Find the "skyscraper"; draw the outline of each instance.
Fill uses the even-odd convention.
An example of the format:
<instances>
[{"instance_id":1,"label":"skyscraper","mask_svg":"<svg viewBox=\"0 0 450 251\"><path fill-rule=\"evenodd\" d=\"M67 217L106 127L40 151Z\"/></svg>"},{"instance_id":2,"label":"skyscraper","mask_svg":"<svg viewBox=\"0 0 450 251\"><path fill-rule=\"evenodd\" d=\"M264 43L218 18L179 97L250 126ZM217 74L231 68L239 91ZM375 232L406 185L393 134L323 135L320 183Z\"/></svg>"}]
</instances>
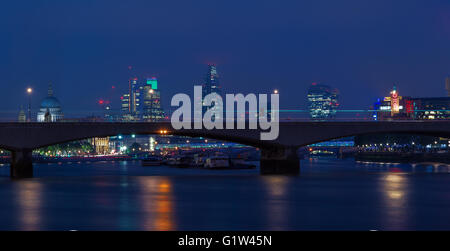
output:
<instances>
[{"instance_id":1,"label":"skyscraper","mask_svg":"<svg viewBox=\"0 0 450 251\"><path fill-rule=\"evenodd\" d=\"M212 93L216 93L220 95L221 91L220 92L219 77L216 68L217 67L213 64L208 64L208 69L203 86L202 87L202 95L204 99L207 95ZM203 113L204 113L212 107L212 105L210 106L203 106ZM215 102L214 98L213 101Z\"/></svg>"},{"instance_id":2,"label":"skyscraper","mask_svg":"<svg viewBox=\"0 0 450 251\"><path fill-rule=\"evenodd\" d=\"M138 78L134 77L129 80L129 92L121 96L121 103L122 119L126 121L137 121L141 120L146 121L156 121L160 120L164 118L164 112L161 105L160 96L161 98L160 90L158 90L158 85L157 78L153 77L152 78L148 78L142 81L138 80Z\"/></svg>"},{"instance_id":3,"label":"skyscraper","mask_svg":"<svg viewBox=\"0 0 450 251\"><path fill-rule=\"evenodd\" d=\"M332 118L335 116L338 105L338 89L332 89L330 86L314 83L309 87L307 96L308 102L309 113L311 118L317 120L323 120Z\"/></svg>"},{"instance_id":4,"label":"skyscraper","mask_svg":"<svg viewBox=\"0 0 450 251\"><path fill-rule=\"evenodd\" d=\"M129 94L127 93L121 96L121 111L124 113L130 113L130 103Z\"/></svg>"},{"instance_id":5,"label":"skyscraper","mask_svg":"<svg viewBox=\"0 0 450 251\"><path fill-rule=\"evenodd\" d=\"M138 77L137 79L136 77L129 80L129 109L130 113L134 115L138 115L139 114L140 96L140 89L138 81Z\"/></svg>"},{"instance_id":6,"label":"skyscraper","mask_svg":"<svg viewBox=\"0 0 450 251\"><path fill-rule=\"evenodd\" d=\"M137 77L133 77L129 79L128 88L128 93L123 94L121 97L121 107L122 115L125 120L137 120L139 116L140 110L140 98L141 100L140 93L141 89Z\"/></svg>"},{"instance_id":7,"label":"skyscraper","mask_svg":"<svg viewBox=\"0 0 450 251\"><path fill-rule=\"evenodd\" d=\"M160 90L158 90L157 79L154 77L147 79L146 83L140 87L141 101L141 109L142 120L150 122L158 121L164 118L164 114L163 110L161 106L161 99Z\"/></svg>"}]
</instances>

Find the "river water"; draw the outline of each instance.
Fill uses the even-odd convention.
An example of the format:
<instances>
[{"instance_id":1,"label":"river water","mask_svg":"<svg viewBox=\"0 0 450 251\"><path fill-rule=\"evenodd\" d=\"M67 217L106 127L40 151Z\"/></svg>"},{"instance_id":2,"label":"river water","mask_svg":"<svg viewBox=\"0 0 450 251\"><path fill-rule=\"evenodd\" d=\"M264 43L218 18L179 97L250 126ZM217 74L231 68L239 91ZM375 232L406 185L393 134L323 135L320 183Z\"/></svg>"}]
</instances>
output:
<instances>
[{"instance_id":1,"label":"river water","mask_svg":"<svg viewBox=\"0 0 450 251\"><path fill-rule=\"evenodd\" d=\"M358 163L351 159L318 158L301 160L301 173L299 177L277 176L259 176L259 170L214 170L182 169L170 167L142 167L139 162L108 162L35 165L35 179L9 180L9 165L0 166L0 230L450 230L450 166L431 163L417 165L405 164L380 164Z\"/></svg>"}]
</instances>

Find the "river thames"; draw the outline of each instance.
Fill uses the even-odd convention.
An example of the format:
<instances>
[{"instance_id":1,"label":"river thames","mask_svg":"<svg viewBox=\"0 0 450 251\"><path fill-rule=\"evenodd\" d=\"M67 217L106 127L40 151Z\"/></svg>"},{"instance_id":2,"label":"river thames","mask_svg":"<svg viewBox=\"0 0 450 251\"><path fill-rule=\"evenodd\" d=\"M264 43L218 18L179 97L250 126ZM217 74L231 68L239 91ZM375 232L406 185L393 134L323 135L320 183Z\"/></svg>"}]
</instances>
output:
<instances>
[{"instance_id":1,"label":"river thames","mask_svg":"<svg viewBox=\"0 0 450 251\"><path fill-rule=\"evenodd\" d=\"M299 177L279 176L261 176L258 169L248 170L218 170L184 169L169 167L142 167L138 161L58 164L35 164L35 179L10 180L8 165L0 166L0 230L450 230L450 166L433 163L427 163L418 165L358 163L351 159L318 158L301 160L301 173Z\"/></svg>"}]
</instances>

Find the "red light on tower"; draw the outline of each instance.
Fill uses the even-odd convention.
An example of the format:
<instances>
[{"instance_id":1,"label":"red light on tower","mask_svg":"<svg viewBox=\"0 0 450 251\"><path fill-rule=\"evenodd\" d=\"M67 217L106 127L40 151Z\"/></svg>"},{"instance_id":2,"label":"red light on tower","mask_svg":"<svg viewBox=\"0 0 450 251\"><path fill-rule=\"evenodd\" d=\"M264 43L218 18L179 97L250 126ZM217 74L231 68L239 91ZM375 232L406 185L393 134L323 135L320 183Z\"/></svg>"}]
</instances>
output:
<instances>
[{"instance_id":1,"label":"red light on tower","mask_svg":"<svg viewBox=\"0 0 450 251\"><path fill-rule=\"evenodd\" d=\"M102 105L106 102L105 101L101 99L101 100L98 101L99 104Z\"/></svg>"}]
</instances>

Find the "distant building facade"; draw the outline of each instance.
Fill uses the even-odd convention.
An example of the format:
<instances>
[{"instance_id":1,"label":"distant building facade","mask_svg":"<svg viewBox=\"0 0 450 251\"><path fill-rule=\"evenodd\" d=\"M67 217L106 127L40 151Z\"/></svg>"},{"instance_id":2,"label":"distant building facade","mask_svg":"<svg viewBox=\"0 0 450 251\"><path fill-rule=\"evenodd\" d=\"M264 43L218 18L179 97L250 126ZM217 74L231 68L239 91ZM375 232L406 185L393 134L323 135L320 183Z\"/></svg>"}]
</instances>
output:
<instances>
[{"instance_id":1,"label":"distant building facade","mask_svg":"<svg viewBox=\"0 0 450 251\"><path fill-rule=\"evenodd\" d=\"M24 107L21 107L19 113L18 118L18 122L27 122L27 120L25 112L23 108Z\"/></svg>"},{"instance_id":2,"label":"distant building facade","mask_svg":"<svg viewBox=\"0 0 450 251\"><path fill-rule=\"evenodd\" d=\"M450 97L437 97L433 98L413 98L412 100L414 104L414 119L424 119L435 120L450 119Z\"/></svg>"},{"instance_id":3,"label":"distant building facade","mask_svg":"<svg viewBox=\"0 0 450 251\"><path fill-rule=\"evenodd\" d=\"M109 137L96 137L90 139L90 142L94 149L96 154L108 154L110 151L110 144Z\"/></svg>"},{"instance_id":4,"label":"distant building facade","mask_svg":"<svg viewBox=\"0 0 450 251\"><path fill-rule=\"evenodd\" d=\"M48 96L42 100L40 107L40 109L37 115L37 122L55 122L59 121L63 119L63 114L61 106L59 100L55 97L53 95L53 91L52 86L53 85L49 84L48 91Z\"/></svg>"},{"instance_id":5,"label":"distant building facade","mask_svg":"<svg viewBox=\"0 0 450 251\"><path fill-rule=\"evenodd\" d=\"M158 91L157 79L153 77L154 78L147 79L145 84L141 86L141 106L142 112L141 110L142 120L149 122L159 121L164 118L164 112L161 105L161 94L159 89Z\"/></svg>"},{"instance_id":6,"label":"distant building facade","mask_svg":"<svg viewBox=\"0 0 450 251\"><path fill-rule=\"evenodd\" d=\"M373 116L373 120L435 120L450 119L450 97L441 97L425 98L419 97L415 98L406 96L400 96L398 90L394 87L389 96L377 100L373 107L374 111Z\"/></svg>"},{"instance_id":7,"label":"distant building facade","mask_svg":"<svg viewBox=\"0 0 450 251\"><path fill-rule=\"evenodd\" d=\"M314 83L309 87L307 96L309 113L311 119L318 120L324 120L334 118L336 114L339 105L338 100L339 94L338 90L329 86L321 84Z\"/></svg>"},{"instance_id":8,"label":"distant building facade","mask_svg":"<svg viewBox=\"0 0 450 251\"><path fill-rule=\"evenodd\" d=\"M138 78L130 78L129 85L129 92L121 96L121 103L122 121L158 121L164 118L164 112L162 108L161 101L161 94L158 88L158 82L157 78L153 77L140 82Z\"/></svg>"},{"instance_id":9,"label":"distant building facade","mask_svg":"<svg viewBox=\"0 0 450 251\"><path fill-rule=\"evenodd\" d=\"M207 94L216 93L220 95L221 95L221 88L219 84L219 76L215 65L213 64L208 64L208 68L203 85L202 86L202 97L205 98ZM215 105L210 105L212 106L203 106L203 114L208 110L212 108ZM213 104L218 100L212 100Z\"/></svg>"}]
</instances>

